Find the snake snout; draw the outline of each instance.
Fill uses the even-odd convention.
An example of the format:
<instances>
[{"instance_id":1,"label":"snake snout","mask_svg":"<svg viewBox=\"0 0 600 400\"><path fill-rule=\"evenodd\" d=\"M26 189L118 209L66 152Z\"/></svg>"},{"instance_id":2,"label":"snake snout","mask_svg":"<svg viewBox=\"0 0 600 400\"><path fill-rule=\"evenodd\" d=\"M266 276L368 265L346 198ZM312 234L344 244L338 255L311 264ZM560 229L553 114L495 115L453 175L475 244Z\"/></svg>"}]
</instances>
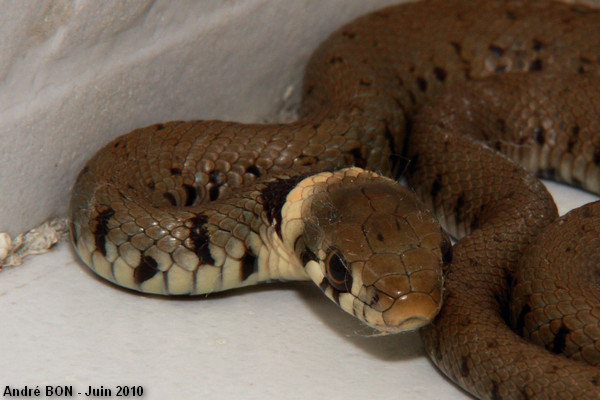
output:
<instances>
[{"instance_id":1,"label":"snake snout","mask_svg":"<svg viewBox=\"0 0 600 400\"><path fill-rule=\"evenodd\" d=\"M397 299L389 309L383 312L383 318L385 325L384 330L391 333L401 332L415 330L431 323L439 311L441 303L428 294L420 293L411 293Z\"/></svg>"},{"instance_id":2,"label":"snake snout","mask_svg":"<svg viewBox=\"0 0 600 400\"><path fill-rule=\"evenodd\" d=\"M372 299L371 307L381 313L381 317L370 322L372 326L381 331L392 333L414 330L430 323L440 310L441 306L442 279L432 270L422 270L411 275L401 274L391 274L378 279L369 290Z\"/></svg>"}]
</instances>

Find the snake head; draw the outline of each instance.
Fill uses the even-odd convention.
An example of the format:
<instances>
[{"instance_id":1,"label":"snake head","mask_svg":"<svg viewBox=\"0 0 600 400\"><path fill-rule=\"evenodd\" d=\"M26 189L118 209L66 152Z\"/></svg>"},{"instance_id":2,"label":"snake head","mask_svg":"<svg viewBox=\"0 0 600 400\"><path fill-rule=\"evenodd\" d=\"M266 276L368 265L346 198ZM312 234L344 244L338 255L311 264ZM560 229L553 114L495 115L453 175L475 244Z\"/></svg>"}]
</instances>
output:
<instances>
[{"instance_id":1,"label":"snake head","mask_svg":"<svg viewBox=\"0 0 600 400\"><path fill-rule=\"evenodd\" d=\"M327 179L318 179L315 188L302 206L303 231L295 242L295 250L311 279L317 283L327 296L348 312L380 332L391 333L413 330L430 323L441 307L442 295L443 268L450 260L451 244L431 212L409 190L392 180L355 167L328 174Z\"/></svg>"}]
</instances>

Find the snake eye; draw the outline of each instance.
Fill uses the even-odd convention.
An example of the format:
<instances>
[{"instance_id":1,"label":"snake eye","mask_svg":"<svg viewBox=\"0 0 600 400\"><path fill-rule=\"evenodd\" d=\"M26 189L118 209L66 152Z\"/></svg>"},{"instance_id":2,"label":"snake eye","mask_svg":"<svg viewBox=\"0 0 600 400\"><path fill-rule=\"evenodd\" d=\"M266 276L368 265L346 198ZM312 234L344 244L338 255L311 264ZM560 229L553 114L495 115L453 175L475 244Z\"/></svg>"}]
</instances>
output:
<instances>
[{"instance_id":1,"label":"snake eye","mask_svg":"<svg viewBox=\"0 0 600 400\"><path fill-rule=\"evenodd\" d=\"M347 267L347 262L339 250L331 247L328 251L325 261L327 279L330 285L335 289L342 292L349 292L352 286L352 276Z\"/></svg>"},{"instance_id":2,"label":"snake eye","mask_svg":"<svg viewBox=\"0 0 600 400\"><path fill-rule=\"evenodd\" d=\"M444 236L444 237L440 246L441 251L442 255L442 266L445 266L451 263L452 259L452 245L448 237Z\"/></svg>"}]
</instances>

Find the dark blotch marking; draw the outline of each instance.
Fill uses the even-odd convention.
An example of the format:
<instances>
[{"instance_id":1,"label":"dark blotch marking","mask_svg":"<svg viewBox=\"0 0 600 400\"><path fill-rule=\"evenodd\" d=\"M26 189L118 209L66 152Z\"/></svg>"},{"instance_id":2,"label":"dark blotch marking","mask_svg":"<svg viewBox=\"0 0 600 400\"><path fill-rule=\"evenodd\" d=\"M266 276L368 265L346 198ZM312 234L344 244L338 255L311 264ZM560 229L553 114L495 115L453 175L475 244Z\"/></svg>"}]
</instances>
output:
<instances>
[{"instance_id":1,"label":"dark blotch marking","mask_svg":"<svg viewBox=\"0 0 600 400\"><path fill-rule=\"evenodd\" d=\"M585 72L585 70L583 66L580 66L577 71L579 75L580 74L584 74Z\"/></svg>"},{"instance_id":2,"label":"dark blotch marking","mask_svg":"<svg viewBox=\"0 0 600 400\"><path fill-rule=\"evenodd\" d=\"M210 201L214 201L218 199L219 195L219 190L220 186L212 186L209 190L209 199Z\"/></svg>"},{"instance_id":3,"label":"dark blotch marking","mask_svg":"<svg viewBox=\"0 0 600 400\"><path fill-rule=\"evenodd\" d=\"M518 335L523 336L524 329L525 325L525 318L527 314L531 311L529 304L525 304L522 308L517 318L516 324L515 325L515 329Z\"/></svg>"},{"instance_id":4,"label":"dark blotch marking","mask_svg":"<svg viewBox=\"0 0 600 400\"><path fill-rule=\"evenodd\" d=\"M506 273L505 277L506 283L506 287L510 289L511 288L513 287L514 279L512 274L510 273Z\"/></svg>"},{"instance_id":5,"label":"dark blotch marking","mask_svg":"<svg viewBox=\"0 0 600 400\"><path fill-rule=\"evenodd\" d=\"M531 62L531 63L529 67L529 71L536 72L542 71L543 69L543 63L541 59L537 58Z\"/></svg>"},{"instance_id":6,"label":"dark blotch marking","mask_svg":"<svg viewBox=\"0 0 600 400\"><path fill-rule=\"evenodd\" d=\"M332 288L332 298L335 303L339 305L340 303L339 297L341 292L338 290L334 288Z\"/></svg>"},{"instance_id":7,"label":"dark blotch marking","mask_svg":"<svg viewBox=\"0 0 600 400\"><path fill-rule=\"evenodd\" d=\"M548 168L540 170L539 175L543 177L550 178L554 178L558 175L557 174L556 168L552 167L551 167L549 168Z\"/></svg>"},{"instance_id":8,"label":"dark blotch marking","mask_svg":"<svg viewBox=\"0 0 600 400\"><path fill-rule=\"evenodd\" d=\"M349 39L354 39L356 36L357 35L353 32L345 31L341 34L344 36L348 38Z\"/></svg>"},{"instance_id":9,"label":"dark blotch marking","mask_svg":"<svg viewBox=\"0 0 600 400\"><path fill-rule=\"evenodd\" d=\"M303 166L314 165L318 162L316 158L312 156L308 156L303 154L296 158L295 161L298 166Z\"/></svg>"},{"instance_id":10,"label":"dark blotch marking","mask_svg":"<svg viewBox=\"0 0 600 400\"><path fill-rule=\"evenodd\" d=\"M158 131L163 130L165 128L164 124L160 123L155 125L155 129Z\"/></svg>"},{"instance_id":11,"label":"dark blotch marking","mask_svg":"<svg viewBox=\"0 0 600 400\"><path fill-rule=\"evenodd\" d=\"M440 245L440 248L442 256L442 261L444 266L450 264L452 261L453 252L452 251L452 245L450 241L446 238L445 237Z\"/></svg>"},{"instance_id":12,"label":"dark blotch marking","mask_svg":"<svg viewBox=\"0 0 600 400\"><path fill-rule=\"evenodd\" d=\"M499 393L499 385L497 381L493 380L491 380L492 385L491 396L492 400L501 400L500 394Z\"/></svg>"},{"instance_id":13,"label":"dark blotch marking","mask_svg":"<svg viewBox=\"0 0 600 400\"><path fill-rule=\"evenodd\" d=\"M211 254L208 246L210 239L207 231L204 226L207 222L208 218L204 215L199 215L189 220L189 225L187 225L190 230L189 238L194 246L194 251L200 260L200 264L214 264L214 259Z\"/></svg>"},{"instance_id":14,"label":"dark blotch marking","mask_svg":"<svg viewBox=\"0 0 600 400\"><path fill-rule=\"evenodd\" d=\"M505 12L505 16L510 20L516 20L517 18L516 14L513 12L508 10L508 11Z\"/></svg>"},{"instance_id":15,"label":"dark blotch marking","mask_svg":"<svg viewBox=\"0 0 600 400\"><path fill-rule=\"evenodd\" d=\"M451 44L453 48L456 53L459 57L462 51L462 45L458 42L451 42Z\"/></svg>"},{"instance_id":16,"label":"dark blotch marking","mask_svg":"<svg viewBox=\"0 0 600 400\"><path fill-rule=\"evenodd\" d=\"M369 303L372 306L376 305L379 302L380 298L379 293L375 293Z\"/></svg>"},{"instance_id":17,"label":"dark blotch marking","mask_svg":"<svg viewBox=\"0 0 600 400\"><path fill-rule=\"evenodd\" d=\"M508 304L505 298L504 298L499 294L494 294L494 298L498 304L500 313L503 320L509 324L510 318L510 312Z\"/></svg>"},{"instance_id":18,"label":"dark blotch marking","mask_svg":"<svg viewBox=\"0 0 600 400\"><path fill-rule=\"evenodd\" d=\"M527 393L526 388L522 388L520 389L521 397L524 400L529 400L530 398L529 394Z\"/></svg>"},{"instance_id":19,"label":"dark blotch marking","mask_svg":"<svg viewBox=\"0 0 600 400\"><path fill-rule=\"evenodd\" d=\"M301 255L301 260L304 266L310 261L318 261L318 259L315 253L306 247L302 252Z\"/></svg>"},{"instance_id":20,"label":"dark blotch marking","mask_svg":"<svg viewBox=\"0 0 600 400\"><path fill-rule=\"evenodd\" d=\"M544 130L541 126L537 126L534 131L533 134L535 139L538 144L543 145L545 142L544 134Z\"/></svg>"},{"instance_id":21,"label":"dark blotch marking","mask_svg":"<svg viewBox=\"0 0 600 400\"><path fill-rule=\"evenodd\" d=\"M541 50L544 46L543 42L536 38L533 39L532 50L536 51L536 52Z\"/></svg>"},{"instance_id":22,"label":"dark blotch marking","mask_svg":"<svg viewBox=\"0 0 600 400\"><path fill-rule=\"evenodd\" d=\"M445 81L447 74L446 70L443 70L445 69L439 67L435 67L433 71L435 76L438 81L443 82Z\"/></svg>"},{"instance_id":23,"label":"dark blotch marking","mask_svg":"<svg viewBox=\"0 0 600 400\"><path fill-rule=\"evenodd\" d=\"M329 61L330 64L336 64L341 63L343 62L343 58L339 56L333 56Z\"/></svg>"},{"instance_id":24,"label":"dark blotch marking","mask_svg":"<svg viewBox=\"0 0 600 400\"><path fill-rule=\"evenodd\" d=\"M149 189L154 190L155 188L155 183L152 181L147 184L147 185Z\"/></svg>"},{"instance_id":25,"label":"dark blotch marking","mask_svg":"<svg viewBox=\"0 0 600 400\"><path fill-rule=\"evenodd\" d=\"M171 168L170 171L171 175L181 175L181 169L177 168Z\"/></svg>"},{"instance_id":26,"label":"dark blotch marking","mask_svg":"<svg viewBox=\"0 0 600 400\"><path fill-rule=\"evenodd\" d=\"M216 170L216 169L209 173L209 182L220 185L223 184L223 174L220 170Z\"/></svg>"},{"instance_id":27,"label":"dark blotch marking","mask_svg":"<svg viewBox=\"0 0 600 400\"><path fill-rule=\"evenodd\" d=\"M470 372L470 368L468 366L468 357L466 356L462 356L461 361L461 367L460 372L463 377L467 377L468 376Z\"/></svg>"},{"instance_id":28,"label":"dark blotch marking","mask_svg":"<svg viewBox=\"0 0 600 400\"><path fill-rule=\"evenodd\" d=\"M460 221L464 218L464 207L465 203L464 194L462 194L457 198L455 208L455 214Z\"/></svg>"},{"instance_id":29,"label":"dark blotch marking","mask_svg":"<svg viewBox=\"0 0 600 400\"><path fill-rule=\"evenodd\" d=\"M415 154L412 159L406 159L405 163L407 163L407 165L401 170L406 171L406 176L412 176L416 172L418 165L419 158L419 154Z\"/></svg>"},{"instance_id":30,"label":"dark blotch marking","mask_svg":"<svg viewBox=\"0 0 600 400\"><path fill-rule=\"evenodd\" d=\"M428 84L426 80L422 77L417 77L416 81L419 88L422 92L425 92L427 90Z\"/></svg>"},{"instance_id":31,"label":"dark blotch marking","mask_svg":"<svg viewBox=\"0 0 600 400\"><path fill-rule=\"evenodd\" d=\"M187 184L183 184L182 186L185 191L186 195L186 200L184 205L187 207L193 205L198 195L197 192L196 188L191 185Z\"/></svg>"},{"instance_id":32,"label":"dark blotch marking","mask_svg":"<svg viewBox=\"0 0 600 400\"><path fill-rule=\"evenodd\" d=\"M256 262L257 258L250 249L246 253L241 260L241 264L242 268L241 269L240 274L241 282L245 280L251 275L257 271L257 264Z\"/></svg>"},{"instance_id":33,"label":"dark blotch marking","mask_svg":"<svg viewBox=\"0 0 600 400\"><path fill-rule=\"evenodd\" d=\"M470 226L471 230L475 230L475 229L479 228L480 224L479 217L475 215L472 220Z\"/></svg>"},{"instance_id":34,"label":"dark blotch marking","mask_svg":"<svg viewBox=\"0 0 600 400\"><path fill-rule=\"evenodd\" d=\"M384 132L384 136L386 140L389 145L390 155L390 160L392 164L393 169L397 172L396 166L398 166L401 161L400 154L396 152L396 143L395 138L390 129L386 123ZM407 127L407 132L410 132L408 125ZM366 159L365 161L365 167L366 165ZM403 107L400 105L401 109ZM405 136L409 136L408 134ZM401 167L404 168L405 166Z\"/></svg>"},{"instance_id":35,"label":"dark blotch marking","mask_svg":"<svg viewBox=\"0 0 600 400\"><path fill-rule=\"evenodd\" d=\"M571 128L571 134L568 141L567 146L567 151L571 153L573 149L578 140L579 132L580 132L580 128L577 124Z\"/></svg>"},{"instance_id":36,"label":"dark blotch marking","mask_svg":"<svg viewBox=\"0 0 600 400\"><path fill-rule=\"evenodd\" d=\"M437 194L438 194L442 187L442 179L440 174L437 174L435 179L433 183L431 188L430 193L433 198L435 198Z\"/></svg>"},{"instance_id":37,"label":"dark blotch marking","mask_svg":"<svg viewBox=\"0 0 600 400\"><path fill-rule=\"evenodd\" d=\"M305 178L308 174L302 174L300 175L285 179L278 179L267 184L265 188L261 190L261 196L263 200L263 204L268 220L271 225L275 225L276 231L281 238L281 221L282 219L281 210L288 194L301 180Z\"/></svg>"},{"instance_id":38,"label":"dark blotch marking","mask_svg":"<svg viewBox=\"0 0 600 400\"><path fill-rule=\"evenodd\" d=\"M372 83L373 82L362 79L360 79L359 81L359 85L364 87L368 87L372 85Z\"/></svg>"},{"instance_id":39,"label":"dark blotch marking","mask_svg":"<svg viewBox=\"0 0 600 400\"><path fill-rule=\"evenodd\" d=\"M172 206L176 206L177 205L175 197L171 194L171 193L167 192L163 194L163 197L170 202Z\"/></svg>"},{"instance_id":40,"label":"dark blotch marking","mask_svg":"<svg viewBox=\"0 0 600 400\"><path fill-rule=\"evenodd\" d=\"M213 201L217 200L219 196L220 188L224 183L224 174L219 170L215 169L209 173L209 182L213 184L208 191L209 195L209 201Z\"/></svg>"},{"instance_id":41,"label":"dark blotch marking","mask_svg":"<svg viewBox=\"0 0 600 400\"><path fill-rule=\"evenodd\" d=\"M570 17L565 17L561 19L561 22L564 24L569 25L573 22L572 21L573 18L569 16Z\"/></svg>"},{"instance_id":42,"label":"dark blotch marking","mask_svg":"<svg viewBox=\"0 0 600 400\"><path fill-rule=\"evenodd\" d=\"M562 324L554 338L553 342L548 349L549 350L556 354L560 354L564 351L566 344L566 337L571 331L563 324Z\"/></svg>"},{"instance_id":43,"label":"dark blotch marking","mask_svg":"<svg viewBox=\"0 0 600 400\"><path fill-rule=\"evenodd\" d=\"M250 165L246 170L246 173L248 173L257 177L259 177L262 175L258 167L254 165Z\"/></svg>"},{"instance_id":44,"label":"dark blotch marking","mask_svg":"<svg viewBox=\"0 0 600 400\"><path fill-rule=\"evenodd\" d=\"M498 129L501 133L505 133L506 131L506 121L502 118L498 118L496 122L497 124Z\"/></svg>"},{"instance_id":45,"label":"dark blotch marking","mask_svg":"<svg viewBox=\"0 0 600 400\"><path fill-rule=\"evenodd\" d=\"M323 291L325 291L329 286L329 282L328 284L327 278L324 278L319 285L319 288Z\"/></svg>"},{"instance_id":46,"label":"dark blotch marking","mask_svg":"<svg viewBox=\"0 0 600 400\"><path fill-rule=\"evenodd\" d=\"M499 65L495 67L495 72L498 73L503 73L505 72L507 68L506 65Z\"/></svg>"},{"instance_id":47,"label":"dark blotch marking","mask_svg":"<svg viewBox=\"0 0 600 400\"><path fill-rule=\"evenodd\" d=\"M594 161L595 165L600 165L600 148L599 149L595 149L597 150L594 152Z\"/></svg>"},{"instance_id":48,"label":"dark blotch marking","mask_svg":"<svg viewBox=\"0 0 600 400\"><path fill-rule=\"evenodd\" d=\"M143 256L141 260L139 265L135 268L134 273L134 282L138 285L150 279L156 275L159 271L157 261L153 258L149 256Z\"/></svg>"},{"instance_id":49,"label":"dark blotch marking","mask_svg":"<svg viewBox=\"0 0 600 400\"><path fill-rule=\"evenodd\" d=\"M487 49L494 55L499 57L503 55L505 51L504 49L496 45L492 44Z\"/></svg>"},{"instance_id":50,"label":"dark blotch marking","mask_svg":"<svg viewBox=\"0 0 600 400\"><path fill-rule=\"evenodd\" d=\"M381 233L377 233L377 240L382 241L384 240L384 238L382 234Z\"/></svg>"},{"instance_id":51,"label":"dark blotch marking","mask_svg":"<svg viewBox=\"0 0 600 400\"><path fill-rule=\"evenodd\" d=\"M348 152L352 155L354 161L354 165L357 167L364 168L366 165L366 159L363 157L362 152L360 147L357 147L353 149Z\"/></svg>"},{"instance_id":52,"label":"dark blotch marking","mask_svg":"<svg viewBox=\"0 0 600 400\"><path fill-rule=\"evenodd\" d=\"M594 212L589 208L584 208L582 214L581 214L583 218L594 218L595 216Z\"/></svg>"},{"instance_id":53,"label":"dark blotch marking","mask_svg":"<svg viewBox=\"0 0 600 400\"><path fill-rule=\"evenodd\" d=\"M109 232L108 225L108 221L115 215L115 210L109 207L109 208L99 213L95 218L96 222L96 227L94 231L95 244L97 249L99 249L103 256L106 256L106 249L105 244L106 236Z\"/></svg>"}]
</instances>

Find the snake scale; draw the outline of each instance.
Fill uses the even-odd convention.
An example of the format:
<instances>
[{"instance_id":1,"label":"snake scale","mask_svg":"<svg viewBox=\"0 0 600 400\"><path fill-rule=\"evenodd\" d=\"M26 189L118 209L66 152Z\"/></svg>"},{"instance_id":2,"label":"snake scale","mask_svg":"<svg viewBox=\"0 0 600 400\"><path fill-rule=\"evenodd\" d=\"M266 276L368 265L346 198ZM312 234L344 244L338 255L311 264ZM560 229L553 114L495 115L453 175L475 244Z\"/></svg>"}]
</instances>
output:
<instances>
[{"instance_id":1,"label":"snake scale","mask_svg":"<svg viewBox=\"0 0 600 400\"><path fill-rule=\"evenodd\" d=\"M452 380L481 399L600 399L600 333L598 300L588 296L598 292L598 205L594 202L559 219L552 199L534 174L600 193L600 85L600 13L597 9L542 0L426 0L390 7L359 18L333 33L313 54L306 69L300 118L294 123L265 125L215 121L170 122L138 129L112 141L87 163L74 186L71 204L73 243L82 260L101 276L120 285L140 291L173 295L207 293L273 280L313 280L331 300L378 331L395 332L419 328L430 359ZM393 179L404 177L413 191L404 188ZM445 231L459 240L452 247Z\"/></svg>"}]
</instances>

